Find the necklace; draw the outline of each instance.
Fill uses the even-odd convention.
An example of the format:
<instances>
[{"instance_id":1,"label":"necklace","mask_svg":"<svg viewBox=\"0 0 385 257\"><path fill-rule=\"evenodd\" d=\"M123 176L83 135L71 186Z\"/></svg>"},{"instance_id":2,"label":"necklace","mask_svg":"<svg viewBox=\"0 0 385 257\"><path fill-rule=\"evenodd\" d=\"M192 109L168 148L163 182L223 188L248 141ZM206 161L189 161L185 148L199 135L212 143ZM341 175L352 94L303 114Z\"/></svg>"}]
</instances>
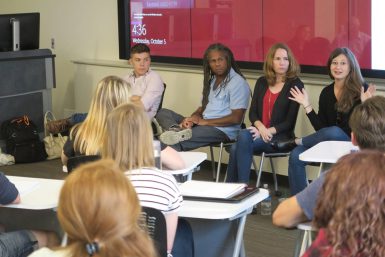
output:
<instances>
[{"instance_id":1,"label":"necklace","mask_svg":"<svg viewBox=\"0 0 385 257\"><path fill-rule=\"evenodd\" d=\"M269 120L271 120L271 96L272 94L269 88L268 90L268 94L269 92L268 99L268 112Z\"/></svg>"}]
</instances>

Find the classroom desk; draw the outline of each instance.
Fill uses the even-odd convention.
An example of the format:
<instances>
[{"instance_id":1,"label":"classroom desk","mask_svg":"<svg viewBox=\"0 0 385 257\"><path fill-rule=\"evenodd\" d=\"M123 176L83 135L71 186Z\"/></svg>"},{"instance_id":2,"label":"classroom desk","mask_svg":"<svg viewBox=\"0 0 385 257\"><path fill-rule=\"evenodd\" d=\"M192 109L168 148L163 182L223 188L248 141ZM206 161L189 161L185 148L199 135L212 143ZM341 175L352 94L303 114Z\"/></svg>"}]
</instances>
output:
<instances>
[{"instance_id":1,"label":"classroom desk","mask_svg":"<svg viewBox=\"0 0 385 257\"><path fill-rule=\"evenodd\" d=\"M251 196L242 201L235 203L195 201L185 200L179 213L179 216L187 218L190 222L193 228L195 244L195 255L198 257L218 256L219 257L231 256L236 257L245 255L243 243L243 233L247 215L251 212L254 205L260 202L268 196L268 191L264 189L260 189L258 193ZM64 182L63 180L46 179L23 177L7 176L10 181L17 184L18 181L37 182L37 185L29 192L21 195L21 203L4 206L2 208L16 208L33 210L50 209L54 209L57 207L60 190Z\"/></svg>"},{"instance_id":2,"label":"classroom desk","mask_svg":"<svg viewBox=\"0 0 385 257\"><path fill-rule=\"evenodd\" d=\"M354 151L358 151L358 147L353 145L350 141L323 141L310 148L299 155L299 159L303 161L310 162L316 162L321 164L320 171L322 172L330 168L331 164L336 163L339 158Z\"/></svg>"},{"instance_id":3,"label":"classroom desk","mask_svg":"<svg viewBox=\"0 0 385 257\"><path fill-rule=\"evenodd\" d=\"M39 178L22 177L14 176L6 176L10 181L15 184L19 191L21 196L21 202L18 204L10 204L3 207L33 210L55 209L57 206L60 190L64 182L64 180L47 179ZM22 188L19 187L20 182L33 183L37 183L32 188L28 190L24 193Z\"/></svg>"},{"instance_id":4,"label":"classroom desk","mask_svg":"<svg viewBox=\"0 0 385 257\"><path fill-rule=\"evenodd\" d=\"M203 161L207 159L207 154L202 152L179 152L186 165L186 168L178 170L169 170L163 169L163 171L170 173L175 176L181 176L186 177L186 180L190 180L192 179L192 175L194 172L199 170L199 166Z\"/></svg>"},{"instance_id":5,"label":"classroom desk","mask_svg":"<svg viewBox=\"0 0 385 257\"><path fill-rule=\"evenodd\" d=\"M234 203L195 201L185 200L183 205L179 213L180 216L188 219L192 227L194 236L195 246L195 256L200 257L215 256L219 257L230 256L236 257L241 256L245 256L243 241L243 233L247 215L251 213L254 205L260 202L268 196L268 191L264 189L260 189L258 193L251 196L238 203Z\"/></svg>"}]
</instances>

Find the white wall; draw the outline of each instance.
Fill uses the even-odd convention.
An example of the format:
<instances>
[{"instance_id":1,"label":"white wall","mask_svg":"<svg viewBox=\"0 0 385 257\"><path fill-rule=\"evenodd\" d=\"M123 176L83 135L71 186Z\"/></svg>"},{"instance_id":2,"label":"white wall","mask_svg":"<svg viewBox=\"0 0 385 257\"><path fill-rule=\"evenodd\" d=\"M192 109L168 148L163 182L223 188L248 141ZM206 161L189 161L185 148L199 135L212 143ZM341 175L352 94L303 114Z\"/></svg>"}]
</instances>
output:
<instances>
[{"instance_id":1,"label":"white wall","mask_svg":"<svg viewBox=\"0 0 385 257\"><path fill-rule=\"evenodd\" d=\"M71 110L82 111L87 111L93 89L98 81L105 76L113 74L120 75L127 73L129 68L125 61L118 61L117 0L26 0L1 0L0 5L0 13L41 12L41 27L40 44L41 48L50 48L52 37L55 41L55 48L51 50L56 54L56 87L53 91L53 111L59 117L63 117L69 114ZM154 64L154 69L160 73L167 85L167 92L165 96L164 106L178 111L183 114L190 114L200 103L203 76L200 68L162 65ZM310 93L314 104L318 102L318 95L323 86L331 82L324 76L305 76L301 76ZM313 131L301 109L296 129L297 136L305 135ZM249 84L253 88L258 75L258 71L245 71ZM288 163L284 160L279 162L278 169L280 173L286 173ZM378 80L376 84L385 89L385 80ZM381 94L385 94L382 90Z\"/></svg>"}]
</instances>

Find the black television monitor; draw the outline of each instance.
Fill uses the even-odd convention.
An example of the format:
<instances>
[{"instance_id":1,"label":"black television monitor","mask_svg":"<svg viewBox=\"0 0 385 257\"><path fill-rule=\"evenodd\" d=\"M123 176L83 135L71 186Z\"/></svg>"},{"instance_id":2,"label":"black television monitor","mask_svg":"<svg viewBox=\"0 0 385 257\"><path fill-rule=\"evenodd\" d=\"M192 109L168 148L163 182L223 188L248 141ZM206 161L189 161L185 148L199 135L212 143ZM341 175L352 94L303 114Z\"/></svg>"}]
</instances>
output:
<instances>
[{"instance_id":1,"label":"black television monitor","mask_svg":"<svg viewBox=\"0 0 385 257\"><path fill-rule=\"evenodd\" d=\"M20 50L28 50L39 49L39 43L40 21L40 13L19 13L17 14L0 14L0 51L12 51L13 49L12 45L13 41L12 34L12 28L11 19L16 19L19 21L20 35Z\"/></svg>"}]
</instances>

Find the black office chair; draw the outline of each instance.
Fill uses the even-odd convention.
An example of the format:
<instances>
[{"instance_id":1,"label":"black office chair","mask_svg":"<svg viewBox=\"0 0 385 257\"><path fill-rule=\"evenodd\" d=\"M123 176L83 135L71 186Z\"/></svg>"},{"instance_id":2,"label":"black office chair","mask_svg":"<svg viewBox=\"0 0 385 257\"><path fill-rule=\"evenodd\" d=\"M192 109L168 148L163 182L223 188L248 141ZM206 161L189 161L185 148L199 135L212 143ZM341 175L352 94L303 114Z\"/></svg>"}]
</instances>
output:
<instances>
[{"instance_id":1,"label":"black office chair","mask_svg":"<svg viewBox=\"0 0 385 257\"><path fill-rule=\"evenodd\" d=\"M98 160L101 158L99 155L80 155L82 156L78 156L70 157L67 162L67 169L68 173L72 172L72 170L79 166L79 165L90 162Z\"/></svg>"},{"instance_id":2,"label":"black office chair","mask_svg":"<svg viewBox=\"0 0 385 257\"><path fill-rule=\"evenodd\" d=\"M153 240L158 253L160 257L167 257L167 230L166 221L164 216L162 212L156 209L149 207L142 207L142 214L139 221L139 224L142 229L146 231Z\"/></svg>"}]
</instances>

